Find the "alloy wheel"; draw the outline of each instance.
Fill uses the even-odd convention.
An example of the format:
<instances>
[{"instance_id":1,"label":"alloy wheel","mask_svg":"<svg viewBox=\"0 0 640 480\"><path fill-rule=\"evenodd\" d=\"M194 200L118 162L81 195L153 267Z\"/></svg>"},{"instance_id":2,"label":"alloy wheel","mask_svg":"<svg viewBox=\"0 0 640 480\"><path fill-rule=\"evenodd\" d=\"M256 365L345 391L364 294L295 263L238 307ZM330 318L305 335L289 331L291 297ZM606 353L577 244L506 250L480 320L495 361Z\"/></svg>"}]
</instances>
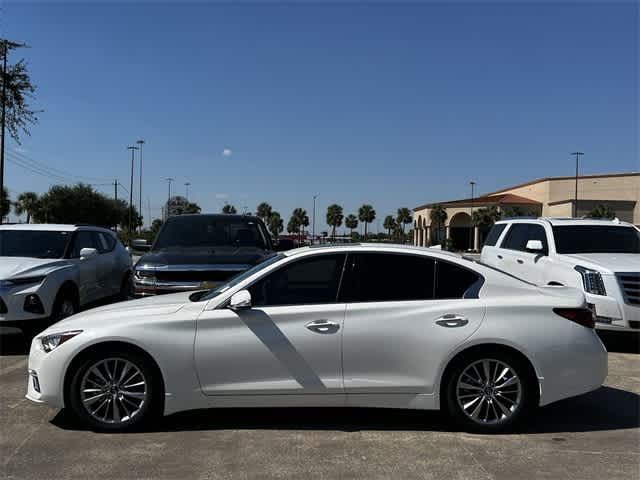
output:
<instances>
[{"instance_id":1,"label":"alloy wheel","mask_svg":"<svg viewBox=\"0 0 640 480\"><path fill-rule=\"evenodd\" d=\"M80 384L82 405L92 418L101 422L109 424L122 424L131 421L136 415L140 413L148 398L148 385L147 380L141 369L132 362L122 358L108 358L97 362L88 368Z\"/></svg>"},{"instance_id":2,"label":"alloy wheel","mask_svg":"<svg viewBox=\"0 0 640 480\"><path fill-rule=\"evenodd\" d=\"M484 425L504 423L514 415L522 403L523 395L522 383L514 368L500 360L492 359L481 359L470 364L463 370L458 379L456 387L456 395L458 404L466 416L476 423Z\"/></svg>"}]
</instances>

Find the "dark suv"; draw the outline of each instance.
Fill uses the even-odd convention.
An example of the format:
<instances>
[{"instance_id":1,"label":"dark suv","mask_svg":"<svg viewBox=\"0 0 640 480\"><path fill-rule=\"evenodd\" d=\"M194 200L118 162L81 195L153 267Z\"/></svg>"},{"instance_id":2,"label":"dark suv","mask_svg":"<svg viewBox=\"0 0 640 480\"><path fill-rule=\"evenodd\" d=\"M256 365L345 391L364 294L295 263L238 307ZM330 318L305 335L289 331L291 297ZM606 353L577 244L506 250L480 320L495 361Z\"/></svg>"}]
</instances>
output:
<instances>
[{"instance_id":1,"label":"dark suv","mask_svg":"<svg viewBox=\"0 0 640 480\"><path fill-rule=\"evenodd\" d=\"M136 296L142 296L212 288L226 281L231 277L250 268L274 254L271 239L262 221L255 216L217 214L196 214L170 217L161 228L150 251L141 257L135 265L134 276L134 292Z\"/></svg>"}]
</instances>

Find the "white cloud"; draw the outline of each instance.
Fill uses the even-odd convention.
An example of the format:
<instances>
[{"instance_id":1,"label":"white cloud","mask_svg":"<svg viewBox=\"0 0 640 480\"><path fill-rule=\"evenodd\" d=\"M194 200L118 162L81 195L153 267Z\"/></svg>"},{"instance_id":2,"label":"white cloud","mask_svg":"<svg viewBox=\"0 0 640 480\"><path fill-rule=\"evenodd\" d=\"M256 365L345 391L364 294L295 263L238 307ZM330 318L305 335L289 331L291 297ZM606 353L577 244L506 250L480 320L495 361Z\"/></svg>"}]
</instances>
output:
<instances>
[{"instance_id":1,"label":"white cloud","mask_svg":"<svg viewBox=\"0 0 640 480\"><path fill-rule=\"evenodd\" d=\"M224 148L222 152L222 155L226 157L230 157L232 154L232 150L229 148Z\"/></svg>"}]
</instances>

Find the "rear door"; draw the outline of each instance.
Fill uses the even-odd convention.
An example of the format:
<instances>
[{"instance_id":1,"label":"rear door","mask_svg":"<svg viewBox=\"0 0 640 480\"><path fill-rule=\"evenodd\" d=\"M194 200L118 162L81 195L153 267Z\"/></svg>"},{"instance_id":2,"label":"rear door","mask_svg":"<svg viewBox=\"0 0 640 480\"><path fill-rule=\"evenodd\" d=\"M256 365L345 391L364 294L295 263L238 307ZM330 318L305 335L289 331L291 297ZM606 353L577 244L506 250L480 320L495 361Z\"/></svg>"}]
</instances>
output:
<instances>
[{"instance_id":1,"label":"rear door","mask_svg":"<svg viewBox=\"0 0 640 480\"><path fill-rule=\"evenodd\" d=\"M499 223L494 224L486 238L481 253L481 263L500 269L504 268L504 256L501 252L501 250L498 246L499 241L508 225L508 223Z\"/></svg>"},{"instance_id":2,"label":"rear door","mask_svg":"<svg viewBox=\"0 0 640 480\"><path fill-rule=\"evenodd\" d=\"M80 303L85 304L93 301L99 298L99 287L98 276L99 254L90 258L80 258L80 251L84 248L98 248L95 239L93 232L86 230L80 230L75 233L72 246L70 253L70 258L76 263L78 270Z\"/></svg>"},{"instance_id":3,"label":"rear door","mask_svg":"<svg viewBox=\"0 0 640 480\"><path fill-rule=\"evenodd\" d=\"M501 245L501 253L504 258L504 270L509 273L523 280L539 285L543 282L545 265L547 265L548 257L548 244L545 230L543 226L539 224L529 223L514 223L507 232ZM526 245L529 240L541 240L543 247L543 252L531 252L526 249Z\"/></svg>"},{"instance_id":4,"label":"rear door","mask_svg":"<svg viewBox=\"0 0 640 480\"><path fill-rule=\"evenodd\" d=\"M477 273L453 263L423 255L372 252L349 255L340 298L348 304L343 336L343 362L345 391L349 396L365 393L432 393L440 363L451 350L476 330L483 318L485 309L476 294L483 280ZM357 397L349 397L350 402L358 403Z\"/></svg>"}]
</instances>

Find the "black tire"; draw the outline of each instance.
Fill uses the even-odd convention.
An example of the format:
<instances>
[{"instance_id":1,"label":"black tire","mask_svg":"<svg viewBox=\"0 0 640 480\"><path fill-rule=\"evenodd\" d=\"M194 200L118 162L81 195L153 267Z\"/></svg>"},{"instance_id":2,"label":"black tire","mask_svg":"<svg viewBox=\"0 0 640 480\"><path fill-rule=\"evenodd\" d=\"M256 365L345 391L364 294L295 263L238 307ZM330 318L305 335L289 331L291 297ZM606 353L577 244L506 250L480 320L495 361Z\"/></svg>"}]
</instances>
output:
<instances>
[{"instance_id":1,"label":"black tire","mask_svg":"<svg viewBox=\"0 0 640 480\"><path fill-rule=\"evenodd\" d=\"M121 351L98 351L83 359L74 372L70 383L67 397L70 409L75 417L83 424L96 431L111 432L118 432L135 430L148 423L159 411L159 397L161 390L155 370L146 357L136 352ZM131 382L139 383L141 378L146 382L144 389L145 397L139 409L135 411L135 405L126 402L127 398L137 404L137 399L116 393L115 389L108 390L103 397L86 406L88 399L87 395L102 395L103 391L82 394L87 385L93 385L91 380L96 378L90 371L98 364L105 361L112 366L118 378L127 362L134 365L141 373L143 377L135 377ZM98 366L103 375L108 379L104 367ZM117 422L115 412L116 408L121 419ZM130 375L131 369L121 381L126 382L126 377ZM99 408L99 404L106 400L106 404ZM137 392L142 392L141 387L137 387ZM104 413L105 420L100 419ZM92 414L93 409L98 410ZM113 360L119 361L114 364Z\"/></svg>"},{"instance_id":2,"label":"black tire","mask_svg":"<svg viewBox=\"0 0 640 480\"><path fill-rule=\"evenodd\" d=\"M79 311L79 307L77 295L75 295L71 288L63 288L57 295L52 308L52 313L47 324L51 325L78 312Z\"/></svg>"},{"instance_id":3,"label":"black tire","mask_svg":"<svg viewBox=\"0 0 640 480\"><path fill-rule=\"evenodd\" d=\"M477 351L459 358L445 380L445 408L454 422L464 430L477 433L497 433L511 431L527 418L538 405L538 388L534 377L532 379L531 368L519 356L506 352ZM506 365L510 370L506 376L496 381L489 380L486 386L479 387L483 382L475 382L474 367L477 378L482 379L485 373L485 360L489 361L489 379L497 379ZM508 380L513 383L503 386ZM473 388L465 389L466 384ZM517 380L511 380L513 375ZM515 393L518 388L520 393ZM469 403L476 400L475 404ZM506 411L500 407L506 407ZM472 376L467 375L470 371ZM476 408L480 409L477 413Z\"/></svg>"},{"instance_id":4,"label":"black tire","mask_svg":"<svg viewBox=\"0 0 640 480\"><path fill-rule=\"evenodd\" d=\"M117 298L120 301L125 301L130 299L133 295L133 279L131 273L127 272L123 278L121 284L120 290Z\"/></svg>"}]
</instances>

